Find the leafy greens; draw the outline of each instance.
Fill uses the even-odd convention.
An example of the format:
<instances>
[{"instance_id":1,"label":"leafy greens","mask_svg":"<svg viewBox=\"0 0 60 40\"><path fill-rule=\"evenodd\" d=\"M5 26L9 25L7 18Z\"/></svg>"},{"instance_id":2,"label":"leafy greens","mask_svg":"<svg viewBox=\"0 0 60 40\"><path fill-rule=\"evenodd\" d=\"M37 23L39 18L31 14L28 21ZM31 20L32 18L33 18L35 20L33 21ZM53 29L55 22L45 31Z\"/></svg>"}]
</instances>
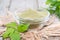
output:
<instances>
[{"instance_id":1,"label":"leafy greens","mask_svg":"<svg viewBox=\"0 0 60 40\"><path fill-rule=\"evenodd\" d=\"M6 24L7 30L4 32L3 37L4 39L9 37L11 40L21 40L20 37L20 32L23 32L27 30L29 26L29 24L21 24L17 25L16 22L13 22Z\"/></svg>"},{"instance_id":2,"label":"leafy greens","mask_svg":"<svg viewBox=\"0 0 60 40\"><path fill-rule=\"evenodd\" d=\"M46 3L47 4L49 5L49 9L48 10L51 14L55 14L56 15L60 18L60 0L47 0Z\"/></svg>"}]
</instances>

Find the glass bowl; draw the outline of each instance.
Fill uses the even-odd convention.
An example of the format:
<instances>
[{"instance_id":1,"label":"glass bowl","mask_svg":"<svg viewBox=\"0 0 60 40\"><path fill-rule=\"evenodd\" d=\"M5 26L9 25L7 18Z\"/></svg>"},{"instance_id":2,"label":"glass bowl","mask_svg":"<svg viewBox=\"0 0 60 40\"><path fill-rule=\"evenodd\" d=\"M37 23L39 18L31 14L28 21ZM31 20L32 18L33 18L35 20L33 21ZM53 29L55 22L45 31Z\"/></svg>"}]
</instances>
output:
<instances>
[{"instance_id":1,"label":"glass bowl","mask_svg":"<svg viewBox=\"0 0 60 40\"><path fill-rule=\"evenodd\" d=\"M18 21L19 20L19 23L40 24L45 22L49 20L50 13L47 10L40 10L40 11L34 10L35 11L39 13L39 12L44 12L43 14L41 13L42 15L45 15L44 13L46 13L46 16L42 17L42 18L36 18L36 19L33 19L33 18L23 18L19 16L20 15L22 14L22 12L23 12L29 9L18 10L15 12L15 15L16 15ZM32 9L33 10L33 9ZM41 16L41 15L40 15Z\"/></svg>"}]
</instances>

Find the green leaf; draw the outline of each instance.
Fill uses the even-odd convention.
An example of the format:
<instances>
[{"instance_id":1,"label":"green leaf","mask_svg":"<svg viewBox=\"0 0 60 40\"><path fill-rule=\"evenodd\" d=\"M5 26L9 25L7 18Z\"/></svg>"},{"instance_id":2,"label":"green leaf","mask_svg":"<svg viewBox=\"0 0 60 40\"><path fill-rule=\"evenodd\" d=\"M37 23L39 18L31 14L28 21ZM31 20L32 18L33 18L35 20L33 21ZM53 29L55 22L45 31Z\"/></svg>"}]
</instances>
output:
<instances>
[{"instance_id":1,"label":"green leaf","mask_svg":"<svg viewBox=\"0 0 60 40\"><path fill-rule=\"evenodd\" d=\"M3 35L3 38L5 38L9 37L9 34L14 32L14 29L10 28L9 27Z\"/></svg>"},{"instance_id":2,"label":"green leaf","mask_svg":"<svg viewBox=\"0 0 60 40\"><path fill-rule=\"evenodd\" d=\"M30 24L21 24L19 25L18 26L18 30L19 32L23 32L27 30Z\"/></svg>"},{"instance_id":3,"label":"green leaf","mask_svg":"<svg viewBox=\"0 0 60 40\"><path fill-rule=\"evenodd\" d=\"M9 35L11 39L12 40L20 40L20 35L18 31L15 31L15 32Z\"/></svg>"},{"instance_id":4,"label":"green leaf","mask_svg":"<svg viewBox=\"0 0 60 40\"><path fill-rule=\"evenodd\" d=\"M16 22L12 22L5 25L8 27L15 27L17 25Z\"/></svg>"},{"instance_id":5,"label":"green leaf","mask_svg":"<svg viewBox=\"0 0 60 40\"><path fill-rule=\"evenodd\" d=\"M51 0L47 0L46 3L46 4L50 4Z\"/></svg>"},{"instance_id":6,"label":"green leaf","mask_svg":"<svg viewBox=\"0 0 60 40\"><path fill-rule=\"evenodd\" d=\"M60 19L60 10L57 6L55 13Z\"/></svg>"},{"instance_id":7,"label":"green leaf","mask_svg":"<svg viewBox=\"0 0 60 40\"><path fill-rule=\"evenodd\" d=\"M48 12L49 10L50 14L54 14L60 18L60 0L48 0L45 2L48 2L49 7ZM53 9L55 6L56 8L53 10ZM49 4L50 4L50 5L49 6Z\"/></svg>"},{"instance_id":8,"label":"green leaf","mask_svg":"<svg viewBox=\"0 0 60 40\"><path fill-rule=\"evenodd\" d=\"M49 14L52 14L56 11L52 10L47 10L51 13Z\"/></svg>"},{"instance_id":9,"label":"green leaf","mask_svg":"<svg viewBox=\"0 0 60 40\"><path fill-rule=\"evenodd\" d=\"M51 4L57 1L58 0L47 0L46 3L47 4Z\"/></svg>"},{"instance_id":10,"label":"green leaf","mask_svg":"<svg viewBox=\"0 0 60 40\"><path fill-rule=\"evenodd\" d=\"M6 27L11 27L16 29L17 27L17 26L16 22L13 22L6 24Z\"/></svg>"},{"instance_id":11,"label":"green leaf","mask_svg":"<svg viewBox=\"0 0 60 40\"><path fill-rule=\"evenodd\" d=\"M60 6L58 6L59 8L60 10Z\"/></svg>"},{"instance_id":12,"label":"green leaf","mask_svg":"<svg viewBox=\"0 0 60 40\"><path fill-rule=\"evenodd\" d=\"M56 7L60 6L60 2L58 2L56 3L55 4Z\"/></svg>"},{"instance_id":13,"label":"green leaf","mask_svg":"<svg viewBox=\"0 0 60 40\"><path fill-rule=\"evenodd\" d=\"M10 37L11 40L20 40L20 36L19 32L23 32L27 30L30 24L20 24L18 25L14 22L10 22L12 23L9 23L5 26L7 26L7 30L6 31L3 35L3 39L4 38Z\"/></svg>"},{"instance_id":14,"label":"green leaf","mask_svg":"<svg viewBox=\"0 0 60 40\"><path fill-rule=\"evenodd\" d=\"M56 0L59 1L60 1L60 0Z\"/></svg>"}]
</instances>

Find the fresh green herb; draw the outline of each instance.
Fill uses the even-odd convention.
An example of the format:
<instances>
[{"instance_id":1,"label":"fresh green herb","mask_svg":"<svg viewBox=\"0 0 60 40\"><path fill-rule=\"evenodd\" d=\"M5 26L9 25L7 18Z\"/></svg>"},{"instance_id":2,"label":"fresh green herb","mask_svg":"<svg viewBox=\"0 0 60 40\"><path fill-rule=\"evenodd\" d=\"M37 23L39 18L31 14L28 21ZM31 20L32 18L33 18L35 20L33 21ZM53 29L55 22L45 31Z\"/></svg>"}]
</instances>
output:
<instances>
[{"instance_id":1,"label":"fresh green herb","mask_svg":"<svg viewBox=\"0 0 60 40\"><path fill-rule=\"evenodd\" d=\"M20 35L18 31L14 31L16 32L10 34L9 37L10 35L11 40L20 40Z\"/></svg>"},{"instance_id":2,"label":"fresh green herb","mask_svg":"<svg viewBox=\"0 0 60 40\"><path fill-rule=\"evenodd\" d=\"M10 33L13 33L14 31L15 30L11 28L7 28L6 32L3 34L3 38L5 38L9 37Z\"/></svg>"},{"instance_id":3,"label":"fresh green herb","mask_svg":"<svg viewBox=\"0 0 60 40\"><path fill-rule=\"evenodd\" d=\"M8 28L6 32L3 34L3 38L7 38L8 37L12 40L20 40L20 36L19 32L15 30L12 28Z\"/></svg>"},{"instance_id":4,"label":"fresh green herb","mask_svg":"<svg viewBox=\"0 0 60 40\"><path fill-rule=\"evenodd\" d=\"M16 29L17 27L17 26L16 22L13 22L6 24L6 27L11 27Z\"/></svg>"},{"instance_id":5,"label":"fresh green herb","mask_svg":"<svg viewBox=\"0 0 60 40\"><path fill-rule=\"evenodd\" d=\"M19 32L23 32L27 30L29 26L29 24L19 24L21 25L17 25L19 26L17 27Z\"/></svg>"},{"instance_id":6,"label":"fresh green herb","mask_svg":"<svg viewBox=\"0 0 60 40\"><path fill-rule=\"evenodd\" d=\"M3 38L7 38L8 37L12 40L20 40L20 32L23 32L27 30L29 25L30 24L20 24L18 25L14 22L10 22L12 23L9 23L5 26L7 26L7 29L5 33L4 31Z\"/></svg>"},{"instance_id":7,"label":"fresh green herb","mask_svg":"<svg viewBox=\"0 0 60 40\"><path fill-rule=\"evenodd\" d=\"M56 15L60 18L60 0L47 0L46 3L48 6L49 4L49 9L48 10L51 14L55 14Z\"/></svg>"}]
</instances>

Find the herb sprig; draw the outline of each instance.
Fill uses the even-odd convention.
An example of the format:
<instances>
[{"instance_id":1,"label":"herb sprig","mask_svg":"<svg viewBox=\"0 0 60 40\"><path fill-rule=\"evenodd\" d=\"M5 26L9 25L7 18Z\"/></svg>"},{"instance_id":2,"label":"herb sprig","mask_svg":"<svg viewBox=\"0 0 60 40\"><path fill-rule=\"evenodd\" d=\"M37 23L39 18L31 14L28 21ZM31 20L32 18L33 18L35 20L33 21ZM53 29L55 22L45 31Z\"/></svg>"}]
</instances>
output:
<instances>
[{"instance_id":1,"label":"herb sprig","mask_svg":"<svg viewBox=\"0 0 60 40\"><path fill-rule=\"evenodd\" d=\"M6 25L7 29L4 33L3 36L4 39L9 37L11 40L21 40L20 37L20 33L26 31L28 28L30 24L21 24L17 25L16 22L13 22L9 23Z\"/></svg>"},{"instance_id":2,"label":"herb sprig","mask_svg":"<svg viewBox=\"0 0 60 40\"><path fill-rule=\"evenodd\" d=\"M48 10L51 14L55 14L56 15L60 18L60 0L47 0L46 3L48 6L49 4L49 9Z\"/></svg>"}]
</instances>

